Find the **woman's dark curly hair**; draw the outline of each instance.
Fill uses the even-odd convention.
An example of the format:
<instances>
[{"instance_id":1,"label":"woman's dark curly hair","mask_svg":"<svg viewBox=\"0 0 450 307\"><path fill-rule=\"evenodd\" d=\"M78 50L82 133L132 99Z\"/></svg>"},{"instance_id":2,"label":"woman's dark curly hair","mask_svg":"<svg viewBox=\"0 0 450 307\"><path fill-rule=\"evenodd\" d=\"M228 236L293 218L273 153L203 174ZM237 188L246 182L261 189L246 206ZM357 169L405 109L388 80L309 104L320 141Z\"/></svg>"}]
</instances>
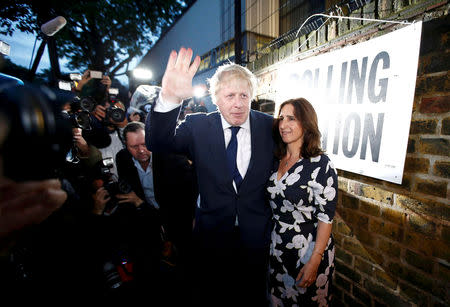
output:
<instances>
[{"instance_id":1,"label":"woman's dark curly hair","mask_svg":"<svg viewBox=\"0 0 450 307\"><path fill-rule=\"evenodd\" d=\"M304 158L309 158L317 156L324 152L321 147L321 142L320 140L321 134L318 127L317 115L311 103L304 98L297 98L285 101L281 104L278 112L278 116L274 119L273 127L272 131L276 146L275 149L275 156L280 160L286 153L286 146L281 137L279 131L279 117L281 110L285 105L289 104L294 107L294 116L299 121L303 131L303 143L300 154Z\"/></svg>"}]
</instances>

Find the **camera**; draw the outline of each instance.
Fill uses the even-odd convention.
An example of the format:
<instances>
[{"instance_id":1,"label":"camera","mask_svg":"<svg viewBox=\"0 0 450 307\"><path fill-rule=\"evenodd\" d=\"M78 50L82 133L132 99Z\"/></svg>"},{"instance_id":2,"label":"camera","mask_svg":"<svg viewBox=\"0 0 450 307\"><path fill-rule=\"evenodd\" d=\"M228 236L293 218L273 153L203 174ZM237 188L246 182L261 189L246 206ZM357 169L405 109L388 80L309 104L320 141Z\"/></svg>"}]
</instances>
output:
<instances>
[{"instance_id":1,"label":"camera","mask_svg":"<svg viewBox=\"0 0 450 307\"><path fill-rule=\"evenodd\" d=\"M114 102L115 103L109 106L106 110L105 122L106 121L109 119L110 119L115 122L118 123L122 122L125 118L126 114L124 110Z\"/></svg>"},{"instance_id":2,"label":"camera","mask_svg":"<svg viewBox=\"0 0 450 307\"><path fill-rule=\"evenodd\" d=\"M49 179L57 176L56 171L62 167L65 162L65 158L72 145L72 124L62 113L63 106L73 99L73 94L68 92L41 86L36 86L28 84L18 85L12 83L2 82L0 88L0 112L9 122L7 134L2 145L3 167L5 176L17 181Z\"/></svg>"},{"instance_id":3,"label":"camera","mask_svg":"<svg viewBox=\"0 0 450 307\"><path fill-rule=\"evenodd\" d=\"M90 113L94 111L97 104L93 97L88 96L88 97L79 98L79 108Z\"/></svg>"},{"instance_id":4,"label":"camera","mask_svg":"<svg viewBox=\"0 0 450 307\"><path fill-rule=\"evenodd\" d=\"M107 204L104 210L105 214L112 214L116 210L117 206L117 199L115 196L118 194L129 194L132 190L131 185L127 182L123 180L117 180L114 175L111 171L114 162L112 157L107 157L109 158L104 158L98 162L94 168L94 179L101 179L103 183L103 186L106 190L111 198Z\"/></svg>"},{"instance_id":5,"label":"camera","mask_svg":"<svg viewBox=\"0 0 450 307\"><path fill-rule=\"evenodd\" d=\"M104 187L108 192L111 197L112 197L118 194L127 194L132 191L131 186L126 182L122 180L115 180L114 176L111 171L114 161L111 157L102 159L100 166L100 176L104 183Z\"/></svg>"},{"instance_id":6,"label":"camera","mask_svg":"<svg viewBox=\"0 0 450 307\"><path fill-rule=\"evenodd\" d=\"M71 122L73 128L80 128L84 130L91 130L91 118L89 112L81 105L81 101L79 97L75 96L70 104L70 110L63 110L62 116L67 119Z\"/></svg>"},{"instance_id":7,"label":"camera","mask_svg":"<svg viewBox=\"0 0 450 307\"><path fill-rule=\"evenodd\" d=\"M121 108L120 104L122 104L117 98L118 90L114 88L111 88L109 92L109 102L110 106L106 109L106 113L105 120L107 123L110 119L115 122L118 123L122 122L125 118L126 114L125 110Z\"/></svg>"},{"instance_id":8,"label":"camera","mask_svg":"<svg viewBox=\"0 0 450 307\"><path fill-rule=\"evenodd\" d=\"M91 79L82 88L79 96L80 100L80 105L83 110L90 112L94 111L95 107L99 104L103 106L108 99L108 95L107 88L105 84L101 83L101 79Z\"/></svg>"}]
</instances>

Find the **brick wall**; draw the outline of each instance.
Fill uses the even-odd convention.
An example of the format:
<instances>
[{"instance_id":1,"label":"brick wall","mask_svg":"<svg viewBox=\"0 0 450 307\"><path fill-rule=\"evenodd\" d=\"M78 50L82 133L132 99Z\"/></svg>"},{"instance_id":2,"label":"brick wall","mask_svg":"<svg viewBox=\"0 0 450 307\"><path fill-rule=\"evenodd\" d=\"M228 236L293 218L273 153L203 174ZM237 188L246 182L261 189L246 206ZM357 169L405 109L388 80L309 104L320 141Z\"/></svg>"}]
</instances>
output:
<instances>
[{"instance_id":1,"label":"brick wall","mask_svg":"<svg viewBox=\"0 0 450 307\"><path fill-rule=\"evenodd\" d=\"M376 0L353 12L352 16L375 18L409 20L423 20L422 40L409 140L402 184L399 185L344 171L339 171L339 199L333 231L337 246L334 281L335 304L339 306L446 306L450 300L450 133L450 22L448 1L392 0ZM249 63L249 68L262 78L270 78L267 73L273 64L292 54L301 46L299 53L323 46L324 51L365 40L392 30L391 28L376 28L369 22L343 20L331 22L328 26L310 34L310 39L304 44L308 37L302 37ZM265 96L270 97L270 85Z\"/></svg>"}]
</instances>

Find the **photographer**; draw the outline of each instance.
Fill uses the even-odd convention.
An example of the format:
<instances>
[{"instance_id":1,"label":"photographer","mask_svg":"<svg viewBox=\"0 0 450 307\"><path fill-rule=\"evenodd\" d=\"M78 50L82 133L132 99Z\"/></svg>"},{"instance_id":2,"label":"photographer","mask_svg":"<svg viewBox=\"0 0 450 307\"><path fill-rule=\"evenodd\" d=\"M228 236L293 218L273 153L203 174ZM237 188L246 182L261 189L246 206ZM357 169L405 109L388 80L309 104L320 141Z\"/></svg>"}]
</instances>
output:
<instances>
[{"instance_id":1,"label":"photographer","mask_svg":"<svg viewBox=\"0 0 450 307\"><path fill-rule=\"evenodd\" d=\"M98 76L94 75L98 72L90 70L86 70L83 74L80 81L77 83L76 87L76 91L81 92L85 84L86 84L92 79ZM108 91L111 85L111 82L110 77L102 74L101 77L101 83L106 87L106 91ZM90 73L93 72L92 74Z\"/></svg>"},{"instance_id":2,"label":"photographer","mask_svg":"<svg viewBox=\"0 0 450 307\"><path fill-rule=\"evenodd\" d=\"M156 296L160 293L161 281L161 274L160 269L162 246L162 238L164 234L161 224L157 202L154 197L152 168L151 167L151 154L146 148L145 143L144 124L139 122L130 122L124 129L124 140L127 147L118 152L116 160L119 176L116 188L112 188L106 177L95 181L97 189L94 195L94 212L108 219L110 262L115 263L125 257L128 264L132 264L132 271L127 277L131 282L122 281L122 290L116 292L120 298L131 294L136 299L142 295L149 295L149 289L152 296ZM129 186L125 190L123 186Z\"/></svg>"},{"instance_id":3,"label":"photographer","mask_svg":"<svg viewBox=\"0 0 450 307\"><path fill-rule=\"evenodd\" d=\"M103 158L112 158L114 162L116 153L125 147L122 136L122 130L128 122L124 104L118 100L116 96L109 93L111 82L110 78L97 71L88 70L83 74L82 78L77 87L82 107L90 112L92 129L91 131L83 131L82 135L87 142L100 150ZM117 168L115 162L113 164L112 173L117 177Z\"/></svg>"},{"instance_id":4,"label":"photographer","mask_svg":"<svg viewBox=\"0 0 450 307\"><path fill-rule=\"evenodd\" d=\"M0 231L1 235L0 272L0 285L5 301L12 297L19 305L29 299L39 303L61 302L64 298L76 296L82 300L96 294L100 288L93 263L96 255L92 228L88 219L89 214L74 214L76 208L83 206L79 194L65 174L67 154L73 144L73 122L62 111L72 97L52 89L32 86L27 84L20 86L6 86L0 83L0 135L0 156L3 162L3 168L0 167Z\"/></svg>"}]
</instances>

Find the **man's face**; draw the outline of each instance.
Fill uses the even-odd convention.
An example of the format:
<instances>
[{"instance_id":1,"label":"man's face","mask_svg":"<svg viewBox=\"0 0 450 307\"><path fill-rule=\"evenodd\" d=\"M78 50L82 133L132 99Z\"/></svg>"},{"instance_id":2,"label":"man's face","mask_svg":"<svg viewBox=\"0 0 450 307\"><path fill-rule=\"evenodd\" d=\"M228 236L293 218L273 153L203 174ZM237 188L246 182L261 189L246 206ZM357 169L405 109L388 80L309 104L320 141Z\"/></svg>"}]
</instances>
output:
<instances>
[{"instance_id":1,"label":"man's face","mask_svg":"<svg viewBox=\"0 0 450 307\"><path fill-rule=\"evenodd\" d=\"M220 84L220 88L217 93L216 100L216 104L218 107L220 112L228 123L233 126L238 126L243 124L248 117L250 108L251 98L251 92L247 82L245 80L238 78L228 77Z\"/></svg>"},{"instance_id":2,"label":"man's face","mask_svg":"<svg viewBox=\"0 0 450 307\"><path fill-rule=\"evenodd\" d=\"M145 134L144 130L139 130L135 132L128 132L126 138L126 145L128 150L134 158L140 162L145 162L149 161L151 154L151 152L146 148L145 141Z\"/></svg>"}]
</instances>

